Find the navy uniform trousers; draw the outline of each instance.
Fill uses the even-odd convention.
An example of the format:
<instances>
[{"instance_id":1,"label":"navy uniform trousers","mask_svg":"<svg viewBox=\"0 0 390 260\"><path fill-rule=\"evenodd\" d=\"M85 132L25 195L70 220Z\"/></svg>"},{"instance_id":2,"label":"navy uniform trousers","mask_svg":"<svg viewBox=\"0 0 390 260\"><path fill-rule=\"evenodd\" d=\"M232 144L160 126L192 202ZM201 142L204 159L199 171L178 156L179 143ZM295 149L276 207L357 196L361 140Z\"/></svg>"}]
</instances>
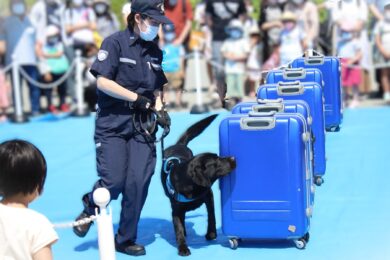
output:
<instances>
[{"instance_id":1,"label":"navy uniform trousers","mask_svg":"<svg viewBox=\"0 0 390 260\"><path fill-rule=\"evenodd\" d=\"M156 148L154 142L148 142L145 137L137 132L134 127L133 122L134 111L127 106L119 104L109 108L98 109L96 119L95 138L97 165L97 170L100 178L94 185L93 190L102 187L107 188L110 192L112 200L116 200L121 193L122 195L121 209L119 228L116 237L116 242L120 244L128 242L135 242L137 237L137 227L142 209L146 199L150 182L155 169L156 161ZM92 203L88 209L88 214L94 214L94 207ZM92 192L88 194L90 201L92 201Z\"/></svg>"}]
</instances>

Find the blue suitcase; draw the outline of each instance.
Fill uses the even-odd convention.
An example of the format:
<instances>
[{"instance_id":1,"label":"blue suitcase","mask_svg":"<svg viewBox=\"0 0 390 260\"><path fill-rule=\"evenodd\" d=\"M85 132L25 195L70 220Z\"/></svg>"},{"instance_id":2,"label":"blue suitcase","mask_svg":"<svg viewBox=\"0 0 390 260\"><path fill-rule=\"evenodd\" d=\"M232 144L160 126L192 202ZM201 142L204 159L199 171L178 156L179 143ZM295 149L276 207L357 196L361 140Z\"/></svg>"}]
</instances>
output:
<instances>
[{"instance_id":1,"label":"blue suitcase","mask_svg":"<svg viewBox=\"0 0 390 260\"><path fill-rule=\"evenodd\" d=\"M222 229L224 234L230 237L231 248L237 248L239 239L288 239L293 240L298 248L304 248L308 240L309 234L310 218L312 213L310 183L311 175L308 169L308 164L306 154L308 147L309 134L305 131L305 121L302 115L296 114L273 113L266 116L252 116L244 114L230 115L221 121L219 130L220 148L220 156L232 156L236 158L237 166L234 171L220 180L222 215Z\"/></svg>"},{"instance_id":2,"label":"blue suitcase","mask_svg":"<svg viewBox=\"0 0 390 260\"><path fill-rule=\"evenodd\" d=\"M313 161L314 158L313 153L313 138L311 126L312 118L311 118L309 105L303 100L294 100L272 99L260 99L256 102L242 102L236 105L232 110L232 114L264 113L274 112L279 113L297 113L303 116L306 121L307 125L307 131L311 137L309 141L309 147L307 155L307 159L309 163L309 169L312 177L314 176ZM313 180L311 180L311 188L312 198L311 205L315 204L314 203L314 197L315 189Z\"/></svg>"},{"instance_id":3,"label":"blue suitcase","mask_svg":"<svg viewBox=\"0 0 390 260\"><path fill-rule=\"evenodd\" d=\"M292 100L301 99L308 103L309 106L312 113L312 131L314 135L313 149L314 151L314 181L316 185L320 185L324 182L322 176L325 174L326 168L325 139L324 117L323 108L323 100L322 89L317 83L311 82L301 82L297 81L295 82L280 82L277 84L269 84L263 85L258 89L257 98L262 99L274 99L281 98L287 100Z\"/></svg>"},{"instance_id":4,"label":"blue suitcase","mask_svg":"<svg viewBox=\"0 0 390 260\"><path fill-rule=\"evenodd\" d=\"M341 77L341 72L340 61L337 57L311 56L312 57L298 58L292 62L292 68L315 68L319 69L322 73L323 79L324 81L323 92L325 100L324 104L325 116L325 126L328 131L339 131L343 116L342 112Z\"/></svg>"},{"instance_id":5,"label":"blue suitcase","mask_svg":"<svg viewBox=\"0 0 390 260\"><path fill-rule=\"evenodd\" d=\"M318 83L322 88L324 84L322 72L318 69L314 68L302 69L304 68L285 68L287 69L276 70L272 70L268 72L265 83L268 84L275 84L279 82L289 82L293 81L308 82L314 82Z\"/></svg>"},{"instance_id":6,"label":"blue suitcase","mask_svg":"<svg viewBox=\"0 0 390 260\"><path fill-rule=\"evenodd\" d=\"M312 118L310 112L310 107L305 101L301 100L294 100L272 99L258 99L257 102L242 102L233 107L232 114L246 114L251 111L256 112L269 112L273 111L277 112L294 113L298 113L302 114L305 118L310 129L312 122Z\"/></svg>"}]
</instances>

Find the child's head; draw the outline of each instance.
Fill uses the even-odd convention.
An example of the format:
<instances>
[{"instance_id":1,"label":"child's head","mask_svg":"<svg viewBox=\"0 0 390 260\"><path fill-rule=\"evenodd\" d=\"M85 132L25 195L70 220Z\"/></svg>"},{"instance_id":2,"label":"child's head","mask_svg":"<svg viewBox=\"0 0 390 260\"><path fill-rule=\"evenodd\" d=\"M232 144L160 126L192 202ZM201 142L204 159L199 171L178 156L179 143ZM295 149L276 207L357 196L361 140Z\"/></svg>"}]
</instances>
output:
<instances>
[{"instance_id":1,"label":"child's head","mask_svg":"<svg viewBox=\"0 0 390 260\"><path fill-rule=\"evenodd\" d=\"M164 37L164 41L167 43L171 43L175 40L176 36L175 29L173 24L164 24L162 28L163 29Z\"/></svg>"},{"instance_id":2,"label":"child's head","mask_svg":"<svg viewBox=\"0 0 390 260\"><path fill-rule=\"evenodd\" d=\"M85 0L71 0L72 6L76 8L79 8L83 6L86 2Z\"/></svg>"},{"instance_id":3,"label":"child's head","mask_svg":"<svg viewBox=\"0 0 390 260\"><path fill-rule=\"evenodd\" d=\"M356 28L356 23L346 19L347 20L343 20L340 24L340 41L349 41L355 38L358 34L358 33L355 28Z\"/></svg>"},{"instance_id":4,"label":"child's head","mask_svg":"<svg viewBox=\"0 0 390 260\"><path fill-rule=\"evenodd\" d=\"M389 1L385 4L384 9L384 19L388 22L390 22L390 1Z\"/></svg>"},{"instance_id":5,"label":"child's head","mask_svg":"<svg viewBox=\"0 0 390 260\"><path fill-rule=\"evenodd\" d=\"M54 25L49 25L46 29L46 40L47 44L52 45L54 45L60 42L61 38L60 35L60 31L58 27Z\"/></svg>"},{"instance_id":6,"label":"child's head","mask_svg":"<svg viewBox=\"0 0 390 260\"><path fill-rule=\"evenodd\" d=\"M230 39L234 39L235 40L240 39L242 38L244 34L243 25L241 21L237 19L233 19L226 28L226 32L228 35Z\"/></svg>"},{"instance_id":7,"label":"child's head","mask_svg":"<svg viewBox=\"0 0 390 260\"><path fill-rule=\"evenodd\" d=\"M30 195L35 194L37 195L42 193L46 177L47 168L45 159L41 151L32 144L26 141L18 140L10 140L0 144L0 195L7 198L17 195Z\"/></svg>"},{"instance_id":8,"label":"child's head","mask_svg":"<svg viewBox=\"0 0 390 260\"><path fill-rule=\"evenodd\" d=\"M290 31L294 29L296 25L297 19L296 15L292 12L290 11L286 11L282 14L281 19L282 23L285 30Z\"/></svg>"},{"instance_id":9,"label":"child's head","mask_svg":"<svg viewBox=\"0 0 390 260\"><path fill-rule=\"evenodd\" d=\"M253 24L250 28L249 30L249 34L251 42L255 42L259 43L260 42L262 37L261 33L257 24Z\"/></svg>"},{"instance_id":10,"label":"child's head","mask_svg":"<svg viewBox=\"0 0 390 260\"><path fill-rule=\"evenodd\" d=\"M108 0L94 0L93 4L93 8L95 12L96 15L99 16L107 15L109 12L110 7L108 2L106 1Z\"/></svg>"}]
</instances>

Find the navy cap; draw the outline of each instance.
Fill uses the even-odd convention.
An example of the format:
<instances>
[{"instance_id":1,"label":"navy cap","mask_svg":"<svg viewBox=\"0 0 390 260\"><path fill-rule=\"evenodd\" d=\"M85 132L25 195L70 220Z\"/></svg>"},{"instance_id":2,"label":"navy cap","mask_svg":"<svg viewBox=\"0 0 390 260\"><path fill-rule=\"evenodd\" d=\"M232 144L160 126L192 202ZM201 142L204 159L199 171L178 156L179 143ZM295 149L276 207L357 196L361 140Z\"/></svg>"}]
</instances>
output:
<instances>
[{"instance_id":1,"label":"navy cap","mask_svg":"<svg viewBox=\"0 0 390 260\"><path fill-rule=\"evenodd\" d=\"M164 8L164 1L162 0L133 0L131 3L131 12L144 14L145 15L163 24L172 24L172 21L168 19L165 15Z\"/></svg>"}]
</instances>

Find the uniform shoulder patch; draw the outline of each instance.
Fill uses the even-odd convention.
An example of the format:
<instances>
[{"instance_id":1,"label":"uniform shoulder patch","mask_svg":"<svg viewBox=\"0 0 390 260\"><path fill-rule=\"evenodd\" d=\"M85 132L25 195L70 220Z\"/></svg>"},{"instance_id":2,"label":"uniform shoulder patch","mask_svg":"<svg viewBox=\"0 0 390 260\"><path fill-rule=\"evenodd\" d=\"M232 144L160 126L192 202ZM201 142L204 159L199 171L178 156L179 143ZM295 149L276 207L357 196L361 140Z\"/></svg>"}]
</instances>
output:
<instances>
[{"instance_id":1,"label":"uniform shoulder patch","mask_svg":"<svg viewBox=\"0 0 390 260\"><path fill-rule=\"evenodd\" d=\"M103 50L99 50L98 55L97 53L97 57L99 61L103 61L106 60L109 54L108 51Z\"/></svg>"}]
</instances>

